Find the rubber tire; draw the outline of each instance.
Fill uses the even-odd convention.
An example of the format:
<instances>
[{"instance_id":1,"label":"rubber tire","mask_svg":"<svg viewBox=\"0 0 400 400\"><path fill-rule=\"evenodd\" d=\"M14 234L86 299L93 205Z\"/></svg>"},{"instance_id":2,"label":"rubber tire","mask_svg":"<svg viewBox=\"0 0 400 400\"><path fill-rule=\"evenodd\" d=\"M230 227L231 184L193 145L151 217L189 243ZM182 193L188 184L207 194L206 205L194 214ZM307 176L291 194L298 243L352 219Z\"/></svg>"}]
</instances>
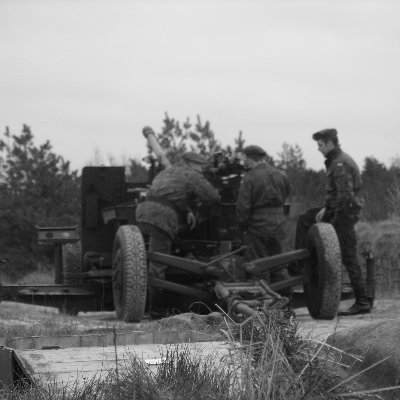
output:
<instances>
[{"instance_id":1,"label":"rubber tire","mask_svg":"<svg viewBox=\"0 0 400 400\"><path fill-rule=\"evenodd\" d=\"M63 284L72 284L80 282L79 278L69 278L68 275L70 273L78 273L82 272L82 261L81 246L81 242L74 243L70 243L66 244L62 247L62 258L63 272L63 276L62 280Z\"/></svg>"},{"instance_id":2,"label":"rubber tire","mask_svg":"<svg viewBox=\"0 0 400 400\"><path fill-rule=\"evenodd\" d=\"M123 225L118 230L115 236L113 246L112 268L113 272L112 278L112 282L114 305L118 319L128 322L139 322L142 318L145 312L147 288L147 268L145 247L145 243L142 234L137 226L131 225Z\"/></svg>"},{"instance_id":3,"label":"rubber tire","mask_svg":"<svg viewBox=\"0 0 400 400\"><path fill-rule=\"evenodd\" d=\"M333 226L327 223L316 223L309 228L307 235L306 243L311 255L305 263L305 269L309 279L304 284L304 293L308 310L314 319L333 320L336 316L338 311L341 298L342 276L342 263L340 247L336 232Z\"/></svg>"}]
</instances>

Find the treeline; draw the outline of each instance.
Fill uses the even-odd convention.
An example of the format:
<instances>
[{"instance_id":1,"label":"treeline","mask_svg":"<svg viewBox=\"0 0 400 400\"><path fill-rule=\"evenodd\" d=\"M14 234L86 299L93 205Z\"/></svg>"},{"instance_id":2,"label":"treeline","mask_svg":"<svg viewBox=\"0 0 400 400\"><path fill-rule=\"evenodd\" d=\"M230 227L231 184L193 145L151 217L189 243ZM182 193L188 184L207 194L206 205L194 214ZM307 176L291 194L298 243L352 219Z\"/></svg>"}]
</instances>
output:
<instances>
[{"instance_id":1,"label":"treeline","mask_svg":"<svg viewBox=\"0 0 400 400\"><path fill-rule=\"evenodd\" d=\"M36 145L30 126L24 125L20 134L12 134L7 127L0 140L0 257L9 260L6 266L8 276L14 278L35 268L39 259L51 258L53 249L38 247L35 226L59 226L80 225L80 171L72 170L69 162L53 152L51 142ZM372 157L367 157L362 168L362 174L366 204L362 218L368 221L383 220L393 216L399 216L400 204L400 162L396 159L389 168ZM202 123L200 117L193 126L189 120L182 123L166 115L163 127L157 138L171 160L176 161L181 153L188 150L197 151L206 156L219 152L232 155L242 149L246 143L240 131L232 145L222 146L211 129L209 122ZM284 142L281 151L275 156L267 155L270 162L287 171L293 190L292 202L294 215L308 208L321 205L324 197L325 181L325 174L323 170L316 171L308 168L301 149L297 144L293 145ZM139 160L130 159L126 162L127 180L145 182L147 178L147 170Z\"/></svg>"},{"instance_id":2,"label":"treeline","mask_svg":"<svg viewBox=\"0 0 400 400\"><path fill-rule=\"evenodd\" d=\"M400 162L396 158L388 168L375 158L371 156L365 158L363 165L360 167L363 184L362 191L362 195L365 200L365 205L361 215L361 219L369 222L385 220L391 218L398 218L400 215ZM298 162L302 158L295 158L296 162L283 165L278 158L278 164L282 165L287 171L293 188L294 200L300 211L309 208L321 205L324 200L326 176L324 170L316 171L305 167ZM289 154L293 147L288 145ZM302 151L298 149L298 155Z\"/></svg>"}]
</instances>

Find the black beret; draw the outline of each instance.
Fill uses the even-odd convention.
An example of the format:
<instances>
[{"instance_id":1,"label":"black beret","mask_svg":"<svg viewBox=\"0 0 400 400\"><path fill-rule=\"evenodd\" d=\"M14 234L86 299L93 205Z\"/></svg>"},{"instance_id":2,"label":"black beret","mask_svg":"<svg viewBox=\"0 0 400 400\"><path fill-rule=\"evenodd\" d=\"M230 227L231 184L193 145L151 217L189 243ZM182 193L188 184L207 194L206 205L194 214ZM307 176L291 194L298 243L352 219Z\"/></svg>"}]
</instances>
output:
<instances>
[{"instance_id":1,"label":"black beret","mask_svg":"<svg viewBox=\"0 0 400 400\"><path fill-rule=\"evenodd\" d=\"M199 154L195 152L185 152L182 156L182 158L183 160L199 164L205 164L206 162L205 158L203 157Z\"/></svg>"},{"instance_id":2,"label":"black beret","mask_svg":"<svg viewBox=\"0 0 400 400\"><path fill-rule=\"evenodd\" d=\"M265 156L266 154L266 153L260 146L254 145L250 145L243 148L243 153L247 156L255 156L253 155L260 156Z\"/></svg>"},{"instance_id":3,"label":"black beret","mask_svg":"<svg viewBox=\"0 0 400 400\"><path fill-rule=\"evenodd\" d=\"M312 135L313 140L317 141L320 140L328 140L337 137L337 130L335 129L329 128L331 129L325 129L317 132Z\"/></svg>"}]
</instances>

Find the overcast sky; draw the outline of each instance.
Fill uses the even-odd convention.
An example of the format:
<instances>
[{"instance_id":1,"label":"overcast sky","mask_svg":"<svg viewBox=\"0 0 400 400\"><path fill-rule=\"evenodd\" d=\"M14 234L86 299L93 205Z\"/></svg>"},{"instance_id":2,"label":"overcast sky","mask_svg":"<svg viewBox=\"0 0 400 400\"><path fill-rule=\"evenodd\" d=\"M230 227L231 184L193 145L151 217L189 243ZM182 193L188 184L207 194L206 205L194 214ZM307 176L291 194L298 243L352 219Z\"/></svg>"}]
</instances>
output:
<instances>
[{"instance_id":1,"label":"overcast sky","mask_svg":"<svg viewBox=\"0 0 400 400\"><path fill-rule=\"evenodd\" d=\"M311 138L313 131L336 126L344 150L350 153L361 166L365 157L372 155L386 164L399 153L400 101L400 2L379 0L252 1L94 0L0 0L0 129L7 127L19 135L23 122L31 126L37 144L50 140L54 151L70 161L74 169L80 169L100 151L106 163L109 154L118 159L143 156L147 150L140 130L147 124L159 132L165 112L181 121L189 117L194 123L197 115L210 122L216 136L224 145L231 144L241 129L247 144L258 144L275 157L284 143L298 144L303 150L308 167L321 169L323 160Z\"/></svg>"}]
</instances>

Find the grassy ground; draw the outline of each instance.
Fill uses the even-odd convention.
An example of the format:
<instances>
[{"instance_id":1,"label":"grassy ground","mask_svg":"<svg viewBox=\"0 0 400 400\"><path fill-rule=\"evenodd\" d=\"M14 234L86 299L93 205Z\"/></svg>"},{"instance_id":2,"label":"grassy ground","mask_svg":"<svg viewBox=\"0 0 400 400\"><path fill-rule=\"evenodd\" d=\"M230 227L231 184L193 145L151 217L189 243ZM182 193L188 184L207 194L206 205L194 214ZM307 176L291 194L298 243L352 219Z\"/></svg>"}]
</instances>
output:
<instances>
[{"instance_id":1,"label":"grassy ground","mask_svg":"<svg viewBox=\"0 0 400 400\"><path fill-rule=\"evenodd\" d=\"M51 386L44 388L21 387L17 389L3 389L0 393L0 399L81 400L107 399L126 400L131 399L162 400L201 400L206 399L235 400L272 399L276 400L291 399L327 400L347 398L352 399L381 398L375 395L368 395L356 379L351 379L352 373L350 368L341 366L342 353L320 343L303 340L298 334L296 323L281 312L274 312L251 318L235 321L226 318L225 323L212 327L223 334L225 339L233 345L231 355L216 369L213 359L202 360L188 352L183 344L179 350L165 354L165 362L161 365L156 374L151 373L144 364L132 358L127 369L123 371L113 370L106 380L88 382L84 388L75 387L68 390Z\"/></svg>"}]
</instances>

